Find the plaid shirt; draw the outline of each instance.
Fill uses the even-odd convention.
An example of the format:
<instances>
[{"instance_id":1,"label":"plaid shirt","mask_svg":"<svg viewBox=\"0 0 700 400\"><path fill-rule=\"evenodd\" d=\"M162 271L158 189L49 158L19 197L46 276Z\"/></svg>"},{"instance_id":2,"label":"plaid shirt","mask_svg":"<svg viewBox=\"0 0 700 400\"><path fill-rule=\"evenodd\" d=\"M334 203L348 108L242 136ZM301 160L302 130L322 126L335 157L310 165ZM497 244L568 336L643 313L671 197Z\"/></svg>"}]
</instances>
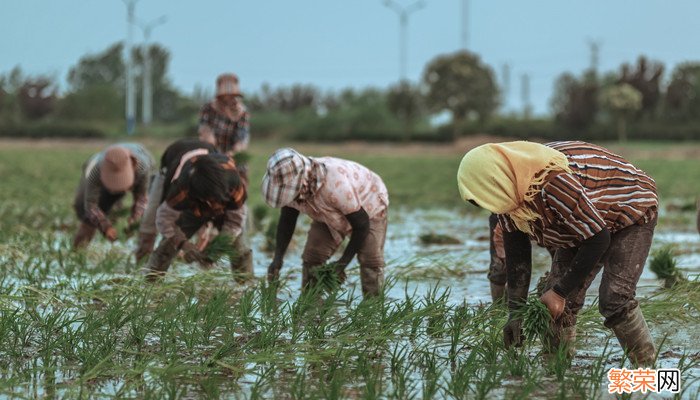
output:
<instances>
[{"instance_id":1,"label":"plaid shirt","mask_svg":"<svg viewBox=\"0 0 700 400\"><path fill-rule=\"evenodd\" d=\"M224 153L228 153L234 150L242 150L247 144L249 140L249 131L250 127L249 120L250 116L244 106L244 111L237 121L233 121L223 114L217 112L214 108L211 103L207 103L201 108L199 116L199 129L205 127L210 129L214 134L218 150Z\"/></svg>"}]
</instances>

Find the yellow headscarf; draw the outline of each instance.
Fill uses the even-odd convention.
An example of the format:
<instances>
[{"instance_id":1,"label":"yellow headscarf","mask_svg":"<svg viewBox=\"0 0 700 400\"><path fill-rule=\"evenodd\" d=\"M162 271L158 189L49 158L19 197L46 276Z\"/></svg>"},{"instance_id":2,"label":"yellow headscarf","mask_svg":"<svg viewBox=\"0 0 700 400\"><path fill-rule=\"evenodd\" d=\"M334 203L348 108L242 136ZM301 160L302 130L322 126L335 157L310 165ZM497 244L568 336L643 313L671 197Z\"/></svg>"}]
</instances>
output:
<instances>
[{"instance_id":1,"label":"yellow headscarf","mask_svg":"<svg viewBox=\"0 0 700 400\"><path fill-rule=\"evenodd\" d=\"M522 141L515 142L493 143L483 145L470 150L463 158L460 164L457 177L460 194L465 201L472 200L482 207L496 214L508 214L520 230L528 234L532 233L529 223L541 217L523 204L531 199L538 193L534 187L542 184L548 171L563 171L571 173L566 156L562 153L549 147L537 143Z\"/></svg>"}]
</instances>

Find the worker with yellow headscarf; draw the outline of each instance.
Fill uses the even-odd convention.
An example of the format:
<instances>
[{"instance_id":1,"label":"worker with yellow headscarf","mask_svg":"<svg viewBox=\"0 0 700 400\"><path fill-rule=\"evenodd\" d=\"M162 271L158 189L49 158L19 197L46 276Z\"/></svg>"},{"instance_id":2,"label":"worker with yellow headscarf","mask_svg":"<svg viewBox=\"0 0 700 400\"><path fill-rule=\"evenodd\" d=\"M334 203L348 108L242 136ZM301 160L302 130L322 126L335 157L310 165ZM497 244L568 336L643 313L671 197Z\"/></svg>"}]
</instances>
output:
<instances>
[{"instance_id":1,"label":"worker with yellow headscarf","mask_svg":"<svg viewBox=\"0 0 700 400\"><path fill-rule=\"evenodd\" d=\"M646 365L654 362L655 349L649 330L635 297L636 287L649 251L657 219L658 199L654 180L621 157L599 146L582 142L557 142L545 144L518 141L486 144L472 149L462 159L457 176L459 189L462 199L497 214L503 229L510 318L504 328L505 347L522 345L521 323L516 312L525 302L529 288L531 272L531 239L541 246L556 249L540 300L546 305L554 320L555 328L545 343L547 353L562 347L573 356L576 317L584 303L586 291L599 271L603 271L599 291L599 310L605 318L605 326L612 329L624 350L635 363Z\"/></svg>"}]
</instances>

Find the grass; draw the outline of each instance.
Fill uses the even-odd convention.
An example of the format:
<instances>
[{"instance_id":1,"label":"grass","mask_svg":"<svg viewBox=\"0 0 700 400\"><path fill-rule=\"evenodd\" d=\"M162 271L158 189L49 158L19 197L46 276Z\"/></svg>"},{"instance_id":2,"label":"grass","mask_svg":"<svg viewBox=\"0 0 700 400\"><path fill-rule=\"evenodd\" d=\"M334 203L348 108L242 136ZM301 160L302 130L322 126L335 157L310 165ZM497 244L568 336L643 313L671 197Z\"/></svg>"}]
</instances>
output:
<instances>
[{"instance_id":1,"label":"grass","mask_svg":"<svg viewBox=\"0 0 700 400\"><path fill-rule=\"evenodd\" d=\"M484 271L473 273L468 255L458 262L447 260L428 267L387 265L387 284L392 295L363 301L356 282L319 295L302 295L283 281L279 289L257 281L246 286L234 283L224 269L203 274L177 274L185 267L176 263L160 284L146 285L130 258L132 242L112 244L96 239L89 249L70 252L70 236L76 227L71 204L81 164L99 146L79 145L75 149L31 147L19 149L0 149L0 175L3 181L0 193L0 397L121 398L195 398L206 397L261 398L599 398L604 394L607 369L620 363L615 338L604 348L608 337L595 303L587 305L579 316L579 333L590 351L580 364L543 365L536 356L537 345L513 355L503 348L502 330L508 314L503 306L468 302L453 288L465 279L486 280ZM418 207L446 207L456 210L455 216L470 210L459 203L453 181L459 155L413 154L378 155L344 148L333 154L360 161L381 174L389 187L393 210ZM700 297L696 282L691 280L639 300L650 326L691 331L700 317ZM262 227L274 232L276 211L264 212L258 186L267 157L277 144L262 143L250 149L252 211ZM678 355L684 383L697 379L698 359L692 347ZM682 197L700 189L688 180L678 192ZM323 154L317 147L298 147L314 156ZM535 332L545 324L540 320L525 329ZM678 190L676 183L662 183L663 190ZM659 169L679 168L679 164L658 164ZM697 385L683 395L698 397ZM150 144L156 156L164 143ZM417 290L414 282L427 282L425 290ZM679 350L672 342L662 352ZM395 278L409 276L411 282ZM390 211L399 219L402 213Z\"/></svg>"}]
</instances>

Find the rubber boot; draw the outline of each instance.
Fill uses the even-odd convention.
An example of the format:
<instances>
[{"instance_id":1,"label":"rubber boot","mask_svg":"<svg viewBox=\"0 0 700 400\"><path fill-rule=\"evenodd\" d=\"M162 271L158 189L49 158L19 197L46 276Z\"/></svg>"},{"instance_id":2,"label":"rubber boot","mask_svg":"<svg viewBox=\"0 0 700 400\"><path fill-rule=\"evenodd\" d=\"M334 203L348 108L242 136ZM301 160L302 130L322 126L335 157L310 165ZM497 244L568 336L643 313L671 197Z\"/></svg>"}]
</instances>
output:
<instances>
[{"instance_id":1,"label":"rubber boot","mask_svg":"<svg viewBox=\"0 0 700 400\"><path fill-rule=\"evenodd\" d=\"M154 252L149 257L147 265L145 266L146 280L150 282L153 282L164 276L172 261L178 253L178 249L173 238L169 238L161 241L161 242Z\"/></svg>"},{"instance_id":2,"label":"rubber boot","mask_svg":"<svg viewBox=\"0 0 700 400\"><path fill-rule=\"evenodd\" d=\"M576 328L575 326L570 326L568 327L553 327L550 334L544 339L543 348L545 358L552 358L561 347L565 348L566 354L569 359L573 358L575 354Z\"/></svg>"},{"instance_id":3,"label":"rubber boot","mask_svg":"<svg viewBox=\"0 0 700 400\"><path fill-rule=\"evenodd\" d=\"M656 354L656 350L650 334L648 326L639 307L635 307L623 320L612 326L612 328L620 344L627 354L630 360L636 365L650 367L654 364Z\"/></svg>"},{"instance_id":4,"label":"rubber boot","mask_svg":"<svg viewBox=\"0 0 700 400\"><path fill-rule=\"evenodd\" d=\"M231 270L237 282L241 283L250 280L254 277L253 262L253 253L247 242L243 232L235 239L233 246L234 247L236 256L230 260Z\"/></svg>"},{"instance_id":5,"label":"rubber boot","mask_svg":"<svg viewBox=\"0 0 700 400\"><path fill-rule=\"evenodd\" d=\"M73 242L73 250L84 247L91 241L94 236L96 232L96 227L82 221L79 228L74 237Z\"/></svg>"},{"instance_id":6,"label":"rubber boot","mask_svg":"<svg viewBox=\"0 0 700 400\"><path fill-rule=\"evenodd\" d=\"M506 289L505 285L495 284L497 283L490 282L490 291L493 303L504 300L504 298L506 293Z\"/></svg>"},{"instance_id":7,"label":"rubber boot","mask_svg":"<svg viewBox=\"0 0 700 400\"><path fill-rule=\"evenodd\" d=\"M378 296L382 288L384 281L384 274L382 266L366 266L360 265L360 277L363 295L364 298L369 298Z\"/></svg>"}]
</instances>

